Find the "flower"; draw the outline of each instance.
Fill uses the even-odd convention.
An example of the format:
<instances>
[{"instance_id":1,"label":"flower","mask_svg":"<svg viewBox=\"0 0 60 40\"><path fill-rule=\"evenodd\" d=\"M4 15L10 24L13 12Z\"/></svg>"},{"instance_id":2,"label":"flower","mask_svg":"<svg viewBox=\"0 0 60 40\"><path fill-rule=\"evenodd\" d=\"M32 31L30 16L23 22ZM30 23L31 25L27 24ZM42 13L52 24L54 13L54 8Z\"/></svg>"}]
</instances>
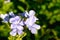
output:
<instances>
[{"instance_id":1,"label":"flower","mask_svg":"<svg viewBox=\"0 0 60 40\"><path fill-rule=\"evenodd\" d=\"M18 33L20 36L23 32L24 27L23 29L24 24L22 19L21 21L21 18L18 16L14 16L16 17L10 18L9 22L11 23L11 27L12 31L11 30L10 35L14 36Z\"/></svg>"},{"instance_id":2,"label":"flower","mask_svg":"<svg viewBox=\"0 0 60 40\"><path fill-rule=\"evenodd\" d=\"M29 17L26 19L25 23L27 27L31 32L33 34L37 34L37 30L41 29L40 28L40 26L36 24L35 25L36 20L37 20L39 19L35 17L35 13L33 10L29 11L29 15L27 12L26 15L27 13L26 18L28 14Z\"/></svg>"}]
</instances>

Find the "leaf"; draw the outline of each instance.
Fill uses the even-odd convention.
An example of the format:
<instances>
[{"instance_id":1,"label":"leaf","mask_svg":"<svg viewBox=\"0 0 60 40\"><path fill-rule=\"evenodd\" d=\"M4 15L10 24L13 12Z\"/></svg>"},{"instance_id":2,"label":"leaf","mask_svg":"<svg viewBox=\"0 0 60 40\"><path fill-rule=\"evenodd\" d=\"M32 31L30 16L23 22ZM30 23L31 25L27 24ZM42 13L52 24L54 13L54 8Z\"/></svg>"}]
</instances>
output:
<instances>
[{"instance_id":1,"label":"leaf","mask_svg":"<svg viewBox=\"0 0 60 40\"><path fill-rule=\"evenodd\" d=\"M17 6L17 8L18 8L22 11L24 12L24 8L21 6Z\"/></svg>"},{"instance_id":2,"label":"leaf","mask_svg":"<svg viewBox=\"0 0 60 40\"><path fill-rule=\"evenodd\" d=\"M24 3L25 3L25 0L18 0L20 1Z\"/></svg>"},{"instance_id":3,"label":"leaf","mask_svg":"<svg viewBox=\"0 0 60 40\"><path fill-rule=\"evenodd\" d=\"M5 13L5 12L9 11L11 6L12 6L12 5L11 1L10 3L3 4L3 6L1 10Z\"/></svg>"}]
</instances>

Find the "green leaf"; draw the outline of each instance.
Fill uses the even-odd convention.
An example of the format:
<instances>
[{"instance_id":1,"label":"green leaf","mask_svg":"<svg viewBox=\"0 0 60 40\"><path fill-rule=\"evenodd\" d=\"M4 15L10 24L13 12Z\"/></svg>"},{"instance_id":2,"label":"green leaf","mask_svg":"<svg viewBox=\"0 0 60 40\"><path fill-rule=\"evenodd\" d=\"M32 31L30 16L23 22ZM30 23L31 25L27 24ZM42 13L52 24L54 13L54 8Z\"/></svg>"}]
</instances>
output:
<instances>
[{"instance_id":1,"label":"green leaf","mask_svg":"<svg viewBox=\"0 0 60 40\"><path fill-rule=\"evenodd\" d=\"M5 13L9 11L11 6L12 6L12 5L11 1L10 3L3 4L3 6L1 10L1 12L2 10L4 14Z\"/></svg>"},{"instance_id":2,"label":"green leaf","mask_svg":"<svg viewBox=\"0 0 60 40\"><path fill-rule=\"evenodd\" d=\"M24 3L25 3L25 0L18 0L20 1Z\"/></svg>"},{"instance_id":3,"label":"green leaf","mask_svg":"<svg viewBox=\"0 0 60 40\"><path fill-rule=\"evenodd\" d=\"M18 5L17 8L18 8L22 11L24 12L24 8L23 7Z\"/></svg>"}]
</instances>

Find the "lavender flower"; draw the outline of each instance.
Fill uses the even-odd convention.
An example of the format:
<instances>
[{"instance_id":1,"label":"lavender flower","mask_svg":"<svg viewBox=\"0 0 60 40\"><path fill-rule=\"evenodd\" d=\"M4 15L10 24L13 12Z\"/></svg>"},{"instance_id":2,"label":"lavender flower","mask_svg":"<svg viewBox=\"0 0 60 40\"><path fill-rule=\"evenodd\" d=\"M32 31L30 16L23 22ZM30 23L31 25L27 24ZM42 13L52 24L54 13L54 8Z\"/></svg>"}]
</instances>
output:
<instances>
[{"instance_id":1,"label":"lavender flower","mask_svg":"<svg viewBox=\"0 0 60 40\"><path fill-rule=\"evenodd\" d=\"M18 33L20 36L23 32L24 27L23 29L24 24L22 19L22 22L21 19L19 16L15 16L17 17L11 18L9 22L12 23L11 26L12 32L11 30L10 35L14 36Z\"/></svg>"},{"instance_id":2,"label":"lavender flower","mask_svg":"<svg viewBox=\"0 0 60 40\"><path fill-rule=\"evenodd\" d=\"M31 32L33 34L37 34L37 30L41 29L40 28L40 26L36 24L35 25L36 20L37 20L39 19L34 16L35 14L35 13L32 9L30 12L29 10L29 15L27 12L26 15L27 13L26 17L28 15L30 17L26 19L28 20L25 21L25 23L27 27Z\"/></svg>"}]
</instances>

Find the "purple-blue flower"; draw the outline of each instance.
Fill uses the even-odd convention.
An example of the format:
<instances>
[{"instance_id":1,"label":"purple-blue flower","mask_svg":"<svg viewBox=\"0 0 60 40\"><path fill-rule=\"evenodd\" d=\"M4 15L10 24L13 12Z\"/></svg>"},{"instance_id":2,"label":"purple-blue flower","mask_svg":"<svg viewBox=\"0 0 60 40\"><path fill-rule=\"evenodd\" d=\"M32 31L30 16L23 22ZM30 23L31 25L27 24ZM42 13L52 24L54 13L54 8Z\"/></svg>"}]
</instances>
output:
<instances>
[{"instance_id":1,"label":"purple-blue flower","mask_svg":"<svg viewBox=\"0 0 60 40\"><path fill-rule=\"evenodd\" d=\"M22 19L21 21L21 18L18 16L14 16L16 17L10 18L9 22L11 23L11 27L12 31L11 30L10 35L14 36L18 33L20 36L23 32L24 27L23 29L24 24Z\"/></svg>"}]
</instances>

